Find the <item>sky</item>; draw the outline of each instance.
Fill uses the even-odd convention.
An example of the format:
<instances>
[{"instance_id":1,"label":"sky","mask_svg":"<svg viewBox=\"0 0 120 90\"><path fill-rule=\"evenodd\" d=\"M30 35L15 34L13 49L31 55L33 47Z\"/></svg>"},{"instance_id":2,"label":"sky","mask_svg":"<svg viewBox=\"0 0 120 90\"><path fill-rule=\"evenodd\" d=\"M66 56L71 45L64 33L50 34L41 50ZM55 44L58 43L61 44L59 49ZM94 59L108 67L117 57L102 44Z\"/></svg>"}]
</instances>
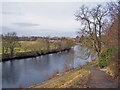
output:
<instances>
[{"instance_id":1,"label":"sky","mask_svg":"<svg viewBox=\"0 0 120 90\"><path fill-rule=\"evenodd\" d=\"M17 32L17 35L20 36L49 36L54 37L52 36L65 37L75 37L77 36L77 32L81 26L79 22L75 20L75 16L74 15L75 13L79 8L81 6L84 4L90 7L93 7L101 3L101 4L105 4L105 2L95 2L94 0L91 2L67 2L54 2L56 1L51 2L45 1L47 2L36 2L32 0L31 0L28 2L16 2L13 0L13 2L9 2L6 0L4 2L0 3L0 9L2 5L2 9L0 13L0 17L2 14L2 24L0 24L0 26L2 29L2 33L4 34L8 32Z\"/></svg>"}]
</instances>

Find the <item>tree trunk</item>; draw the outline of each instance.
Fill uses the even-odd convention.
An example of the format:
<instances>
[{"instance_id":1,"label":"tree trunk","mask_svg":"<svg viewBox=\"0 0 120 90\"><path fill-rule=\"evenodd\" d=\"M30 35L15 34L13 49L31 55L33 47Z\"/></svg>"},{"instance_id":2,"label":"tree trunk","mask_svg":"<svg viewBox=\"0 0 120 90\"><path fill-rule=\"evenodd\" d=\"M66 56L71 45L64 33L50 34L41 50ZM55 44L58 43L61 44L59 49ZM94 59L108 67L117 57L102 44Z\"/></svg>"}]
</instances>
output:
<instances>
[{"instance_id":1,"label":"tree trunk","mask_svg":"<svg viewBox=\"0 0 120 90\"><path fill-rule=\"evenodd\" d=\"M14 49L12 48L10 49L11 59L13 57L13 53Z\"/></svg>"}]
</instances>

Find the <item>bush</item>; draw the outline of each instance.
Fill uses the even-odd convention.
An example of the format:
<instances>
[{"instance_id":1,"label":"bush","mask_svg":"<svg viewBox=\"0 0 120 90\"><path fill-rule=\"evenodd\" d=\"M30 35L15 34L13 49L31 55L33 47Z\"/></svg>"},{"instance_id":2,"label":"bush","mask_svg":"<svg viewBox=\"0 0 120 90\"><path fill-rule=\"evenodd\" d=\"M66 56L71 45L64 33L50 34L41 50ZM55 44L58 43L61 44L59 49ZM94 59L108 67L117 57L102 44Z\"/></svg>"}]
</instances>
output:
<instances>
[{"instance_id":1,"label":"bush","mask_svg":"<svg viewBox=\"0 0 120 90\"><path fill-rule=\"evenodd\" d=\"M120 59L118 59L118 52L117 52L112 56L110 64L108 65L109 71L108 69L108 74L113 74L110 76L119 77L120 77Z\"/></svg>"},{"instance_id":2,"label":"bush","mask_svg":"<svg viewBox=\"0 0 120 90\"><path fill-rule=\"evenodd\" d=\"M115 49L113 48L106 48L106 49L102 51L99 55L99 60L98 64L100 68L103 68L109 65L111 56L113 55L114 52L115 54Z\"/></svg>"},{"instance_id":3,"label":"bush","mask_svg":"<svg viewBox=\"0 0 120 90\"><path fill-rule=\"evenodd\" d=\"M68 72L70 69L69 65L65 64L64 64L62 72L65 73L63 72Z\"/></svg>"},{"instance_id":4,"label":"bush","mask_svg":"<svg viewBox=\"0 0 120 90\"><path fill-rule=\"evenodd\" d=\"M51 75L51 78L53 78L58 75L56 74L59 74L59 70L57 69L55 69Z\"/></svg>"}]
</instances>

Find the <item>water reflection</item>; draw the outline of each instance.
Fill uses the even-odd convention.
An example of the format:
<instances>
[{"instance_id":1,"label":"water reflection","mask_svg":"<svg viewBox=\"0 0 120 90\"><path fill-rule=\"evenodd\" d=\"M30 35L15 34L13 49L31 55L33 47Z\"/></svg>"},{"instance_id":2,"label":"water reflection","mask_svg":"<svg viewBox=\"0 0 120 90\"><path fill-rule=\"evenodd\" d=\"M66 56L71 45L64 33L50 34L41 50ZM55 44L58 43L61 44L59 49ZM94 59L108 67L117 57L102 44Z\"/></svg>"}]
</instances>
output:
<instances>
[{"instance_id":1,"label":"water reflection","mask_svg":"<svg viewBox=\"0 0 120 90\"><path fill-rule=\"evenodd\" d=\"M50 54L41 56L34 58L21 59L21 60L8 61L3 63L2 64L3 69L2 76L3 80L2 78L3 83L2 86L4 88L17 88L21 85L23 86L21 87L26 87L39 83L43 82L46 78L46 74L50 75L52 74L54 70L58 69L60 73L61 71L62 73L62 71L64 64L66 64L70 66L70 68L74 68L78 66L78 64L82 65L86 63L84 62L90 61L91 58L90 58L87 60L80 59L78 56L80 55L78 48L80 46L76 46L69 51L67 51L59 53Z\"/></svg>"},{"instance_id":2,"label":"water reflection","mask_svg":"<svg viewBox=\"0 0 120 90\"><path fill-rule=\"evenodd\" d=\"M2 89L2 63L0 61L0 89ZM1 59L1 58L0 57L0 59Z\"/></svg>"},{"instance_id":3,"label":"water reflection","mask_svg":"<svg viewBox=\"0 0 120 90\"><path fill-rule=\"evenodd\" d=\"M74 49L71 49L68 53L68 54L65 59L65 64L70 66L70 68L73 68L74 66L74 56L75 58L74 53Z\"/></svg>"}]
</instances>

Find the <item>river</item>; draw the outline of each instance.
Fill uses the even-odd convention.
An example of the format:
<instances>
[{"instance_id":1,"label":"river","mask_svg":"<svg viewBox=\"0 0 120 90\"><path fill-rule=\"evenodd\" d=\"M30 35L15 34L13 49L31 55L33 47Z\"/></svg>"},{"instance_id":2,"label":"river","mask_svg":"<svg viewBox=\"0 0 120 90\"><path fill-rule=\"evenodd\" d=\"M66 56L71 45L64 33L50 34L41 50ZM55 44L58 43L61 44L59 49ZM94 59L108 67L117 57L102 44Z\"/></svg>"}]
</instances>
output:
<instances>
[{"instance_id":1,"label":"river","mask_svg":"<svg viewBox=\"0 0 120 90\"><path fill-rule=\"evenodd\" d=\"M20 59L19 60L15 59L16 60L10 61L2 62L2 88L17 88L21 87L25 88L39 83L44 82L44 79L45 81L47 75L51 75L55 70L59 70L60 74L61 73L65 64L69 65L72 68L74 68L80 65L84 65L88 60L89 62L91 61L91 57L88 58L90 59L84 60L79 58L78 56L80 55L79 50L80 45L75 45L71 50L67 51L61 52L50 54L39 56L34 58Z\"/></svg>"}]
</instances>

